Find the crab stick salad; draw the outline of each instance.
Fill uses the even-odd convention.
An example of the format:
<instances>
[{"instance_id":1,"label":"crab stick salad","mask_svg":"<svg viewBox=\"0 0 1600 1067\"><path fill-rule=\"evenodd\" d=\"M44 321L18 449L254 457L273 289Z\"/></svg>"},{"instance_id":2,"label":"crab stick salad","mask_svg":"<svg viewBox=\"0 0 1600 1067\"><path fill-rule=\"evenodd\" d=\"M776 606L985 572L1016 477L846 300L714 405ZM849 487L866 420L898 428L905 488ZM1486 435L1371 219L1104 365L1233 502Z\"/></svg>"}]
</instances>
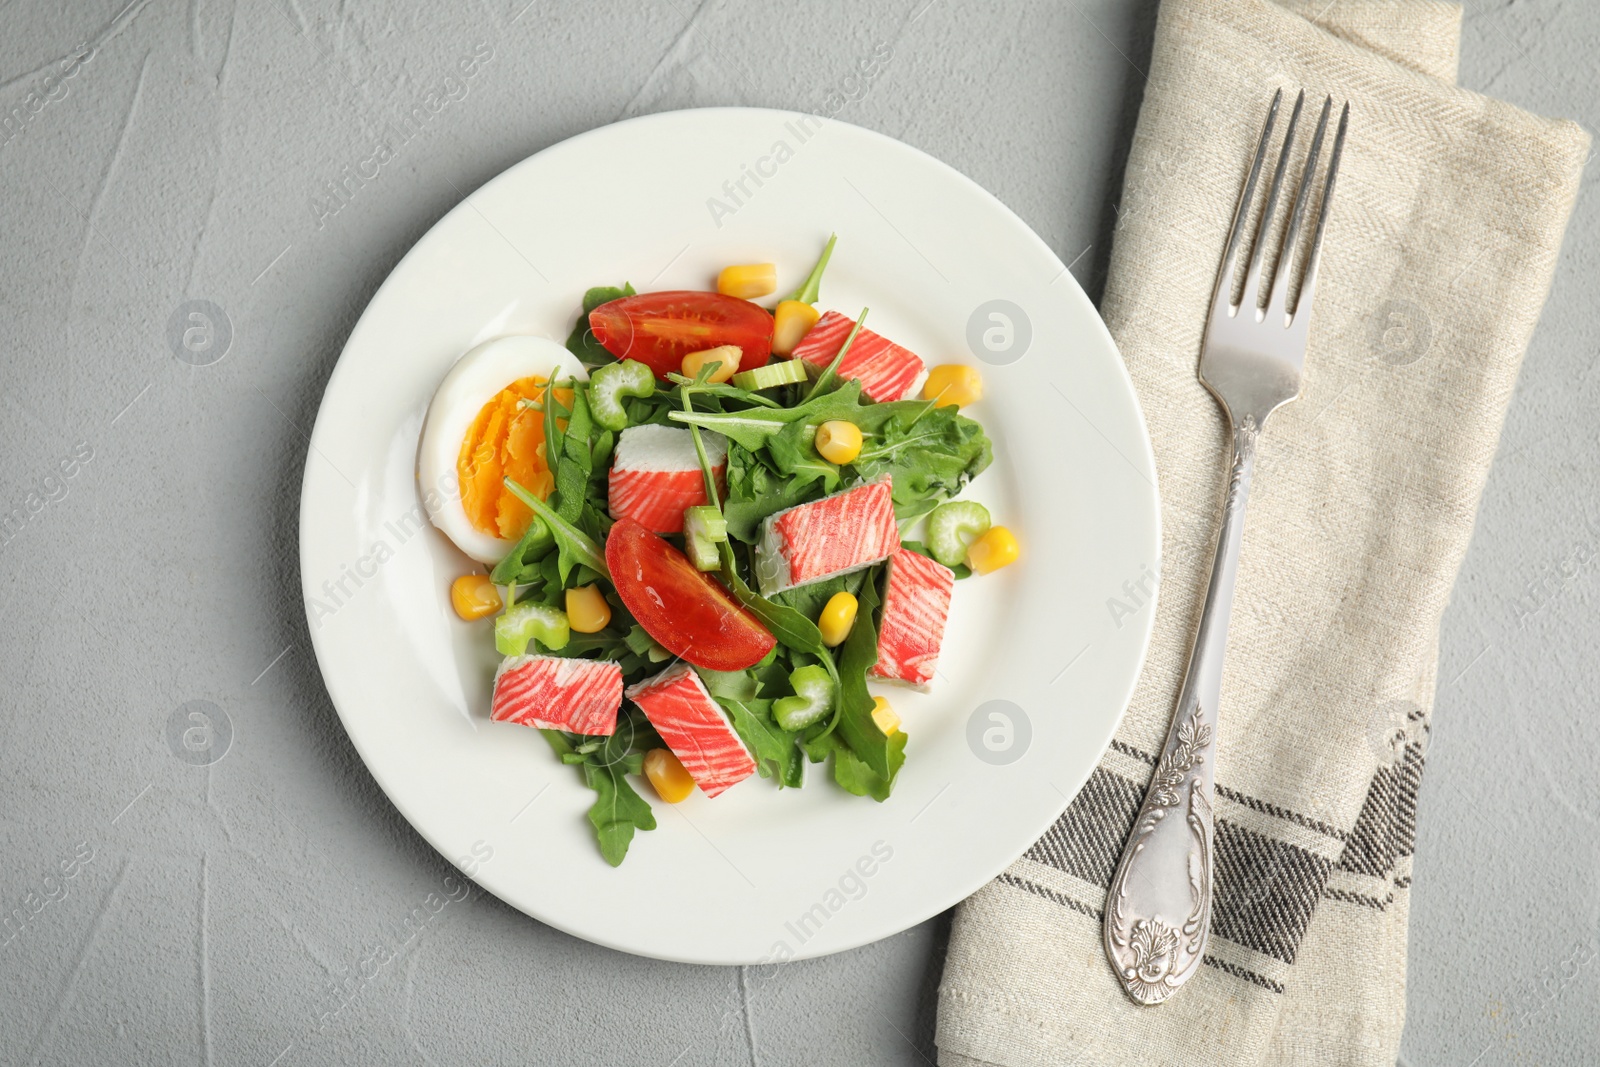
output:
<instances>
[{"instance_id":1,"label":"crab stick salad","mask_svg":"<svg viewBox=\"0 0 1600 1067\"><path fill-rule=\"evenodd\" d=\"M851 794L887 800L906 757L907 723L868 684L933 685L957 580L1006 568L1021 557L1017 539L981 505L958 496L991 463L991 441L964 408L982 401L982 377L967 363L937 364L865 326L867 312L820 308L820 285L836 243L832 237L797 290L774 302L781 267L772 263L729 264L709 289L638 293L630 286L590 288L565 346L534 337L503 337L468 351L445 376L430 404L419 448L418 472L434 523L471 560L449 589L454 613L502 655L488 712L492 722L536 728L597 795L589 815L603 859L619 865L637 833L656 824L639 779L664 803L715 797L758 775L785 789L803 786L810 765L828 764L833 782Z\"/></svg>"}]
</instances>

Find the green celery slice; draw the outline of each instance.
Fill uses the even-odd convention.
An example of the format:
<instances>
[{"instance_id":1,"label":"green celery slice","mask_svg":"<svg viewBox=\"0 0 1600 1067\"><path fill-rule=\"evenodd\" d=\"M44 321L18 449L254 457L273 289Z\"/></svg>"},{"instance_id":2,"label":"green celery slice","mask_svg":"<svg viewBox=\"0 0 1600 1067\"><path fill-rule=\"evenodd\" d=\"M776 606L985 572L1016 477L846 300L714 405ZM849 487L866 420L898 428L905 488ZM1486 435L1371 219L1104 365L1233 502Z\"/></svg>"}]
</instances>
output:
<instances>
[{"instance_id":1,"label":"green celery slice","mask_svg":"<svg viewBox=\"0 0 1600 1067\"><path fill-rule=\"evenodd\" d=\"M950 501L936 507L927 519L927 541L929 552L937 562L952 568L962 563L971 540L983 535L991 527L991 515L983 505L970 501Z\"/></svg>"},{"instance_id":2,"label":"green celery slice","mask_svg":"<svg viewBox=\"0 0 1600 1067\"><path fill-rule=\"evenodd\" d=\"M798 730L819 721L828 711L831 706L835 685L829 673L821 665L808 665L792 672L789 679L797 695L776 699L772 706L773 717L780 727L788 731Z\"/></svg>"},{"instance_id":3,"label":"green celery slice","mask_svg":"<svg viewBox=\"0 0 1600 1067\"><path fill-rule=\"evenodd\" d=\"M497 652L506 657L525 655L530 641L535 640L547 650L556 651L565 647L570 639L570 625L566 613L559 609L528 601L513 606L495 619L495 640Z\"/></svg>"},{"instance_id":4,"label":"green celery slice","mask_svg":"<svg viewBox=\"0 0 1600 1067\"><path fill-rule=\"evenodd\" d=\"M621 431L629 424L622 402L623 397L641 398L653 395L656 385L655 376L645 364L632 360L624 360L597 368L589 380L588 401L594 421L604 428L613 431Z\"/></svg>"},{"instance_id":5,"label":"green celery slice","mask_svg":"<svg viewBox=\"0 0 1600 1067\"><path fill-rule=\"evenodd\" d=\"M774 361L753 369L736 373L732 379L732 384L738 388L753 391L802 382L807 379L806 363L802 360L783 359Z\"/></svg>"},{"instance_id":6,"label":"green celery slice","mask_svg":"<svg viewBox=\"0 0 1600 1067\"><path fill-rule=\"evenodd\" d=\"M717 507L707 504L685 508L683 529L687 554L699 571L716 571L722 565L718 544L727 540L727 526L725 518Z\"/></svg>"}]
</instances>

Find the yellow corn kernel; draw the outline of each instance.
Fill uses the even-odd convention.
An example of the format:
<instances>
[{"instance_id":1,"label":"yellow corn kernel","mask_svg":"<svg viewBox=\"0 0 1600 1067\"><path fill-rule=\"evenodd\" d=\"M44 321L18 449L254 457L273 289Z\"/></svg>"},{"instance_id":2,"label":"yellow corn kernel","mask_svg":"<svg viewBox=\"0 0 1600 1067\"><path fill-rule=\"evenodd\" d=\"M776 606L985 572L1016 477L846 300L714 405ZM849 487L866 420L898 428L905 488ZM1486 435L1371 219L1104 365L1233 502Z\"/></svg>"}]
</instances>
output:
<instances>
[{"instance_id":1,"label":"yellow corn kernel","mask_svg":"<svg viewBox=\"0 0 1600 1067\"><path fill-rule=\"evenodd\" d=\"M498 590L485 574L468 574L457 578L451 585L451 599L454 609L461 619L471 621L497 613L502 608L502 601Z\"/></svg>"},{"instance_id":2,"label":"yellow corn kernel","mask_svg":"<svg viewBox=\"0 0 1600 1067\"><path fill-rule=\"evenodd\" d=\"M983 393L982 379L976 368L961 364L945 364L934 367L930 370L923 389L923 398L935 402L936 407L953 406L962 407L981 400Z\"/></svg>"},{"instance_id":3,"label":"yellow corn kernel","mask_svg":"<svg viewBox=\"0 0 1600 1067\"><path fill-rule=\"evenodd\" d=\"M697 377L702 367L711 362L717 362L721 364L707 380L714 383L720 383L728 381L738 369L742 356L742 349L736 345L726 345L687 354L682 360L682 373L689 378Z\"/></svg>"},{"instance_id":4,"label":"yellow corn kernel","mask_svg":"<svg viewBox=\"0 0 1600 1067\"><path fill-rule=\"evenodd\" d=\"M874 707L871 714L874 721L884 735L889 736L895 733L901 725L901 719L883 697L878 696L874 698Z\"/></svg>"},{"instance_id":5,"label":"yellow corn kernel","mask_svg":"<svg viewBox=\"0 0 1600 1067\"><path fill-rule=\"evenodd\" d=\"M1005 526L993 526L984 534L969 545L966 557L967 564L976 574L986 574L1013 563L1019 558L1020 550L1016 537Z\"/></svg>"},{"instance_id":6,"label":"yellow corn kernel","mask_svg":"<svg viewBox=\"0 0 1600 1067\"><path fill-rule=\"evenodd\" d=\"M779 355L789 355L818 320L821 314L811 305L795 300L785 300L778 304L774 314L774 328L771 351Z\"/></svg>"},{"instance_id":7,"label":"yellow corn kernel","mask_svg":"<svg viewBox=\"0 0 1600 1067\"><path fill-rule=\"evenodd\" d=\"M717 281L717 291L724 295L745 299L754 299L770 295L777 288L776 265L772 263L758 263L728 266L719 273Z\"/></svg>"},{"instance_id":8,"label":"yellow corn kernel","mask_svg":"<svg viewBox=\"0 0 1600 1067\"><path fill-rule=\"evenodd\" d=\"M659 748L648 751L643 759L643 771L660 798L667 803L676 804L687 798L695 787L694 781L677 757L669 749Z\"/></svg>"},{"instance_id":9,"label":"yellow corn kernel","mask_svg":"<svg viewBox=\"0 0 1600 1067\"><path fill-rule=\"evenodd\" d=\"M848 592L842 591L834 594L827 602L818 617L818 625L824 644L830 647L838 646L847 638L855 622L858 611L858 599Z\"/></svg>"},{"instance_id":10,"label":"yellow corn kernel","mask_svg":"<svg viewBox=\"0 0 1600 1067\"><path fill-rule=\"evenodd\" d=\"M831 463L843 465L854 461L861 452L863 437L860 429L854 423L843 420L828 420L819 426L814 440L815 448L822 457Z\"/></svg>"},{"instance_id":11,"label":"yellow corn kernel","mask_svg":"<svg viewBox=\"0 0 1600 1067\"><path fill-rule=\"evenodd\" d=\"M565 590L565 606L571 630L581 633L595 633L604 629L611 621L612 611L604 596L595 584Z\"/></svg>"}]
</instances>

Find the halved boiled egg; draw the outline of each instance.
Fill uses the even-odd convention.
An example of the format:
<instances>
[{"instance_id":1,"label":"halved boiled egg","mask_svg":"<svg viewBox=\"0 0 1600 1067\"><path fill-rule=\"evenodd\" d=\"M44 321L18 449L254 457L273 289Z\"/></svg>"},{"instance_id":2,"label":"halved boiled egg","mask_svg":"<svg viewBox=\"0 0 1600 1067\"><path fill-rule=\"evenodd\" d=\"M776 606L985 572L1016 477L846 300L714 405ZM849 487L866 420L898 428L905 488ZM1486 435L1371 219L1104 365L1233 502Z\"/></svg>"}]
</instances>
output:
<instances>
[{"instance_id":1,"label":"halved boiled egg","mask_svg":"<svg viewBox=\"0 0 1600 1067\"><path fill-rule=\"evenodd\" d=\"M508 336L484 343L461 356L439 385L427 412L419 447L418 478L431 520L467 555L482 564L495 564L513 548L532 520L532 511L505 488L503 479L509 477L543 500L553 491L553 477L545 456L544 415L537 405L549 380L587 379L585 369L562 345L548 339L528 336Z\"/></svg>"}]
</instances>

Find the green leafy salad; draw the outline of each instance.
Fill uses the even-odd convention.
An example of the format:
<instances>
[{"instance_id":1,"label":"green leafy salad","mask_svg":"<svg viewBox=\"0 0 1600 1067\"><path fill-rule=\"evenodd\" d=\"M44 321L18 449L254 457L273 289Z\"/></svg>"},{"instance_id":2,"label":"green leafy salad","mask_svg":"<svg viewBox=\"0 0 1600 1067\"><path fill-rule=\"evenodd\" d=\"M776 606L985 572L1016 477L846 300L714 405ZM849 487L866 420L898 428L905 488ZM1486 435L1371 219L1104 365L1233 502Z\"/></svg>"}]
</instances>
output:
<instances>
[{"instance_id":1,"label":"green leafy salad","mask_svg":"<svg viewBox=\"0 0 1600 1067\"><path fill-rule=\"evenodd\" d=\"M524 414L539 423L493 472L524 510L526 528L486 575L466 576L491 598L495 645L502 656L491 719L534 726L596 794L588 815L606 862L620 864L638 831L656 827L651 804L634 784L642 776L667 803L699 792L710 798L753 773L785 789L805 785L808 765L828 763L832 781L851 794L886 800L905 761L907 735L888 702L869 693L869 681L929 685L955 579L996 569L1016 559L1016 540L977 503L952 500L991 463L990 439L960 407L982 393L975 369L954 364L929 370L917 355L865 329L866 310L853 319L815 308L833 241L799 290L769 309L756 301L776 290L773 264L736 265L721 272L716 290L636 294L631 286L589 288L566 348L588 375L551 373L532 394L525 388L506 418L513 443ZM545 475L512 476L534 441Z\"/></svg>"}]
</instances>

